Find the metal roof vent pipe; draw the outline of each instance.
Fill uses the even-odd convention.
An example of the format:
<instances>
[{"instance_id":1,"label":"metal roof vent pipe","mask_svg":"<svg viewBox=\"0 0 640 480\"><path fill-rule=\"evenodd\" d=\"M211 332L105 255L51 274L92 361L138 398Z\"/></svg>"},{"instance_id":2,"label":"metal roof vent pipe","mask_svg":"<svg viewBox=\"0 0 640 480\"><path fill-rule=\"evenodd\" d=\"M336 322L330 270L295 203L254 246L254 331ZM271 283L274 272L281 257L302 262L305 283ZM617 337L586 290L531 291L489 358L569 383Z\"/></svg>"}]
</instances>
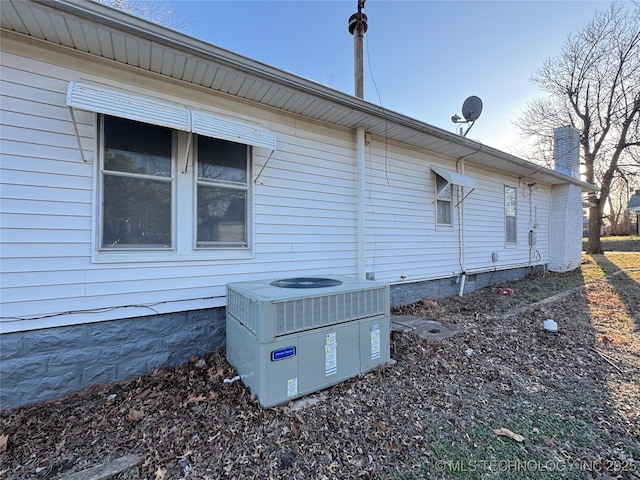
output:
<instances>
[{"instance_id":1,"label":"metal roof vent pipe","mask_svg":"<svg viewBox=\"0 0 640 480\"><path fill-rule=\"evenodd\" d=\"M367 31L368 23L366 14L362 13L365 4L365 0L358 0L358 12L350 16L348 24L349 33L354 36L354 70L355 96L364 100L364 86L363 73L364 69L363 42L364 33Z\"/></svg>"}]
</instances>

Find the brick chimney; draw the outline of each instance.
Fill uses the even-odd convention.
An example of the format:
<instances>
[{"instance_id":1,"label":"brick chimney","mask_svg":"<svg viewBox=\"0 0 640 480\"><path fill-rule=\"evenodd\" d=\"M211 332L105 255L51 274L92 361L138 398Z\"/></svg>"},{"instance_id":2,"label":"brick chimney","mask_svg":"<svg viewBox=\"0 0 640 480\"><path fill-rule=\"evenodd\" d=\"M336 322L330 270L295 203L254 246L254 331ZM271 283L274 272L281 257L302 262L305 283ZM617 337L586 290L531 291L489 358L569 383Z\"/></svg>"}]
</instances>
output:
<instances>
[{"instance_id":1,"label":"brick chimney","mask_svg":"<svg viewBox=\"0 0 640 480\"><path fill-rule=\"evenodd\" d=\"M579 180L580 176L579 168L580 166L580 134L579 130L571 126L562 126L554 129L554 151L555 171Z\"/></svg>"},{"instance_id":2,"label":"brick chimney","mask_svg":"<svg viewBox=\"0 0 640 480\"><path fill-rule=\"evenodd\" d=\"M578 267L581 263L583 219L582 211L581 187L567 183L552 186L550 217L549 260L548 267L549 271L564 272L570 271ZM575 127L569 126L554 128L554 146L555 168L557 172L579 180L580 156L580 132Z\"/></svg>"}]
</instances>

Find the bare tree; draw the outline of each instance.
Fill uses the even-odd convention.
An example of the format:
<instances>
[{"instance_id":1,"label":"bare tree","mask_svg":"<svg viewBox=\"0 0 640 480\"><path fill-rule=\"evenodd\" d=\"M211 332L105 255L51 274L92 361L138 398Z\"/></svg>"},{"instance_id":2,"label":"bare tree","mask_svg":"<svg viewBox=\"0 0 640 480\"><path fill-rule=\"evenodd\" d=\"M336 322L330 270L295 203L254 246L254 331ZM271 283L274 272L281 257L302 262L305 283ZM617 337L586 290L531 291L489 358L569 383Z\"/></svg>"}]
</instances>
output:
<instances>
[{"instance_id":1,"label":"bare tree","mask_svg":"<svg viewBox=\"0 0 640 480\"><path fill-rule=\"evenodd\" d=\"M183 30L191 24L191 19L179 19L170 3L160 0L95 0L100 3L155 23L179 30Z\"/></svg>"},{"instance_id":2,"label":"bare tree","mask_svg":"<svg viewBox=\"0 0 640 480\"><path fill-rule=\"evenodd\" d=\"M631 176L640 166L638 150L640 146L640 2L612 2L606 11L596 13L595 18L575 34L569 35L559 54L546 60L532 78L548 95L529 104L523 115L516 123L524 137L530 138L548 162L554 127L571 124L581 131L581 154L586 182L599 186L599 191L589 194L589 230L588 253L602 253L601 236L604 209L610 194L614 178Z\"/></svg>"},{"instance_id":3,"label":"bare tree","mask_svg":"<svg viewBox=\"0 0 640 480\"><path fill-rule=\"evenodd\" d=\"M630 198L636 189L635 179L629 174L628 176L619 176L615 177L612 183L610 193L608 200L608 211L603 214L604 218L608 220L609 226L609 233L613 235L628 235L632 234L632 218L631 213L627 207Z\"/></svg>"}]
</instances>

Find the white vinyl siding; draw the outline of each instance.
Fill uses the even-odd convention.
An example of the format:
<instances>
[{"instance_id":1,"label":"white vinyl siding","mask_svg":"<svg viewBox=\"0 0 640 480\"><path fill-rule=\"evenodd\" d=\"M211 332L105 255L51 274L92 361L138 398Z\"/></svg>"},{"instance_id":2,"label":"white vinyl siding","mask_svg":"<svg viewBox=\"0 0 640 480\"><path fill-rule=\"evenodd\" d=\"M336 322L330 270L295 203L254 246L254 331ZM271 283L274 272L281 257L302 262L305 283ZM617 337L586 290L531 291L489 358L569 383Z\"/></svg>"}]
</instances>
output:
<instances>
[{"instance_id":1,"label":"white vinyl siding","mask_svg":"<svg viewBox=\"0 0 640 480\"><path fill-rule=\"evenodd\" d=\"M367 148L367 193L366 197L367 231L367 262L366 271L375 273L376 280L396 283L452 277L458 275L461 270L460 259L460 216L464 214L465 271L469 273L493 271L492 252L498 253L497 269L524 267L531 264L528 245L505 246L504 238L504 183L518 183L518 178L493 171L486 171L469 164L465 164L465 175L474 180L477 185L461 204L453 203L452 228L442 229L436 225L435 190L435 175L425 163L455 171L454 163L438 157L427 157L418 151L396 147L390 148L381 140L373 140ZM548 257L548 235L547 218L549 213L550 187L539 184L530 197L522 198L522 189L518 189L518 201L531 202L532 219L536 216L538 224L537 263L544 263ZM523 214L518 218L517 227L518 235L524 235L533 221ZM470 187L465 187L464 194L468 193Z\"/></svg>"},{"instance_id":2,"label":"white vinyl siding","mask_svg":"<svg viewBox=\"0 0 640 480\"><path fill-rule=\"evenodd\" d=\"M51 46L41 49L36 42L4 38L0 80L1 138L0 239L2 243L2 332L7 332L224 306L227 282L307 275L339 274L355 276L357 272L357 153L355 132L301 119L206 90L144 74ZM183 175L189 132L177 131L173 166L175 218L187 221L188 228L174 227L179 233L170 252L100 252L99 219L100 206L98 114L89 111L73 109L86 162L82 159L66 99L69 82L79 79L141 94L146 92L163 101L260 126L277 134L278 150L253 146L247 184L233 180L226 187L248 191L246 238L252 250L196 248L196 199L193 193L201 181L192 174L197 165L189 162L190 175ZM436 229L435 178L429 164L455 171L455 160L432 156L426 151L401 147L372 136L365 149L366 272L374 272L378 281L394 283L452 277L460 271L460 219L464 215L467 273L492 270L491 252L499 253L498 269L529 265L529 245L504 246L504 184L518 185L517 233L522 239L531 224L527 211L537 214L538 250L543 263L548 258L548 225L550 188L539 183L536 190L524 199L518 178L465 164L465 174L477 181L477 187L460 206L453 203L450 228ZM196 155L197 145L191 143L191 156ZM189 190L190 197L177 194Z\"/></svg>"},{"instance_id":3,"label":"white vinyl siding","mask_svg":"<svg viewBox=\"0 0 640 480\"><path fill-rule=\"evenodd\" d=\"M226 283L261 278L331 274L355 275L356 210L354 147L354 133L332 129L233 102L229 98L166 83L118 69L111 65L29 47L27 57L22 53L24 45L3 38L3 60L1 81L2 129L2 182L1 191L3 332L221 306L225 305ZM208 248L195 250L194 215L188 218L190 227L180 232L189 237L183 250L178 243L169 255L117 253L95 256L98 247L99 184L94 184L99 163L96 113L76 109L74 113L87 162L82 161L66 98L68 83L82 77L99 84L109 84L117 77L116 88L153 92L155 96L199 110L212 109L212 114L263 124L278 135L278 151L253 147L253 168L249 182L252 211L248 212L248 224L254 228L246 236L254 244L250 255L239 256L236 251L212 257ZM194 186L194 177L175 172L178 190L185 181ZM195 207L176 207L176 215L189 216ZM183 159L187 148L185 139L179 139L177 149ZM254 184L255 174L266 165L258 181ZM49 64L55 58L66 67ZM185 168L181 160L175 167Z\"/></svg>"}]
</instances>

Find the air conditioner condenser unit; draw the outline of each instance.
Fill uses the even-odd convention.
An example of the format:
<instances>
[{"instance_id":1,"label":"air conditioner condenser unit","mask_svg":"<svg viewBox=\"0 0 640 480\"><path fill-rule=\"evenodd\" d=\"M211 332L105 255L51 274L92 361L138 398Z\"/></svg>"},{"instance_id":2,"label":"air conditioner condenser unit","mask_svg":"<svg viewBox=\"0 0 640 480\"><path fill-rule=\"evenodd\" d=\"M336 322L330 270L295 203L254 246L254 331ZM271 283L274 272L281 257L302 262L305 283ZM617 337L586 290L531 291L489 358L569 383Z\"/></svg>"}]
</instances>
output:
<instances>
[{"instance_id":1,"label":"air conditioner condenser unit","mask_svg":"<svg viewBox=\"0 0 640 480\"><path fill-rule=\"evenodd\" d=\"M238 372L243 382L256 395L262 407L271 407L336 384L388 362L390 357L390 311L389 286L377 282L333 275L320 277L305 277L232 283L227 285L226 340L228 361Z\"/></svg>"}]
</instances>

